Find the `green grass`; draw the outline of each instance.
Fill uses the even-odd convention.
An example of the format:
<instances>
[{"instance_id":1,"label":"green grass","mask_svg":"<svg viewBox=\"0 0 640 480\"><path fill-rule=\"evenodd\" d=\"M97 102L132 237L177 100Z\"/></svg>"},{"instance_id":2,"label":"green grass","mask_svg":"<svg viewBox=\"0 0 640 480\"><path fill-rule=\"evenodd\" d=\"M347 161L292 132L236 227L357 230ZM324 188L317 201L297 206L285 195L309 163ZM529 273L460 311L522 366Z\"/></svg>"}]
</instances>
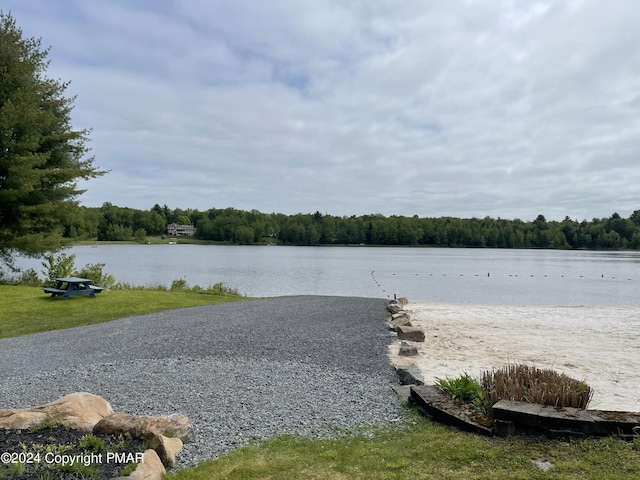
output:
<instances>
[{"instance_id":1,"label":"green grass","mask_svg":"<svg viewBox=\"0 0 640 480\"><path fill-rule=\"evenodd\" d=\"M193 468L184 469L167 475L166 479L183 480L250 479L494 479L623 479L640 478L640 442L628 442L615 438L596 440L559 441L534 438L490 438L454 431L419 416L415 412L399 426L381 428L368 434L319 440L281 435L262 444L240 448L218 459L204 462ZM553 463L551 470L544 472L533 464L536 459Z\"/></svg>"},{"instance_id":2,"label":"green grass","mask_svg":"<svg viewBox=\"0 0 640 480\"><path fill-rule=\"evenodd\" d=\"M0 285L0 338L4 338L99 323L130 316L139 315L165 310L246 300L243 296L223 293L211 294L204 290L200 292L185 291L122 290L104 291L93 298L86 296L75 296L65 300L44 295L42 288L8 285Z\"/></svg>"}]
</instances>

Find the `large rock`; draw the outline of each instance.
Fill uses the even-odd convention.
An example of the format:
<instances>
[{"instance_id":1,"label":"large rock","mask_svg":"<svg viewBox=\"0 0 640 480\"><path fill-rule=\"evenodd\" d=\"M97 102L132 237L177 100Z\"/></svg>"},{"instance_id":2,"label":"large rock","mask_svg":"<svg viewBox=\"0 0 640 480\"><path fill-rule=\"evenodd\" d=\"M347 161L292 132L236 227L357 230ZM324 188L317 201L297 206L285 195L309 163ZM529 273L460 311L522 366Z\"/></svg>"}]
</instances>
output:
<instances>
[{"instance_id":1,"label":"large rock","mask_svg":"<svg viewBox=\"0 0 640 480\"><path fill-rule=\"evenodd\" d=\"M392 314L396 314L402 311L403 309L402 305L401 305L396 301L391 301L387 306L387 310Z\"/></svg>"},{"instance_id":2,"label":"large rock","mask_svg":"<svg viewBox=\"0 0 640 480\"><path fill-rule=\"evenodd\" d=\"M396 320L400 318L405 318L410 319L410 313L404 310L396 314L392 314L391 319L393 320L391 321Z\"/></svg>"},{"instance_id":3,"label":"large rock","mask_svg":"<svg viewBox=\"0 0 640 480\"><path fill-rule=\"evenodd\" d=\"M163 475L166 471L163 464L155 450L149 449L143 453L143 459L129 477L123 477L135 480L162 480Z\"/></svg>"},{"instance_id":4,"label":"large rock","mask_svg":"<svg viewBox=\"0 0 640 480\"><path fill-rule=\"evenodd\" d=\"M407 365L405 366L398 366L396 369L401 385L424 385L424 378L421 373L420 369L414 365Z\"/></svg>"},{"instance_id":5,"label":"large rock","mask_svg":"<svg viewBox=\"0 0 640 480\"><path fill-rule=\"evenodd\" d=\"M410 344L404 341L400 344L399 351L399 356L417 356L418 354L417 346L415 345Z\"/></svg>"},{"instance_id":6,"label":"large rock","mask_svg":"<svg viewBox=\"0 0 640 480\"><path fill-rule=\"evenodd\" d=\"M0 410L0 428L9 429L26 429L45 420L49 420L83 431L91 432L93 428L102 418L113 413L111 405L101 397L87 392L77 392L63 397L52 402L32 408Z\"/></svg>"},{"instance_id":7,"label":"large rock","mask_svg":"<svg viewBox=\"0 0 640 480\"><path fill-rule=\"evenodd\" d=\"M398 316L398 317L392 320L390 324L391 329L394 330L401 326L411 326L411 322L407 316Z\"/></svg>"},{"instance_id":8,"label":"large rock","mask_svg":"<svg viewBox=\"0 0 640 480\"><path fill-rule=\"evenodd\" d=\"M404 340L419 342L425 342L425 335L423 330L417 327L399 326L396 330L399 339Z\"/></svg>"},{"instance_id":9,"label":"large rock","mask_svg":"<svg viewBox=\"0 0 640 480\"><path fill-rule=\"evenodd\" d=\"M27 409L0 410L0 429L23 429L40 423L44 420L55 422L81 431L119 435L126 434L148 441L150 449L144 452L142 461L130 477L125 477L131 479L160 480L165 472L165 466L170 467L176 465L176 455L182 448L184 442L191 441L195 435L194 427L186 416L177 414L166 416L135 416L123 413L114 413L110 404L101 397L85 392L81 392L68 395L45 405Z\"/></svg>"},{"instance_id":10,"label":"large rock","mask_svg":"<svg viewBox=\"0 0 640 480\"><path fill-rule=\"evenodd\" d=\"M193 426L187 417L183 415L177 414L166 416L136 416L124 413L118 412L106 416L93 426L93 433L118 434L128 433L136 438L144 438L151 439L154 437L162 435L169 437L179 438L182 442L187 443L191 441L195 436L195 431Z\"/></svg>"},{"instance_id":11,"label":"large rock","mask_svg":"<svg viewBox=\"0 0 640 480\"><path fill-rule=\"evenodd\" d=\"M178 438L165 437L163 434L155 437L149 442L149 447L156 451L164 466L169 467L175 466L177 453L183 448L183 442Z\"/></svg>"}]
</instances>

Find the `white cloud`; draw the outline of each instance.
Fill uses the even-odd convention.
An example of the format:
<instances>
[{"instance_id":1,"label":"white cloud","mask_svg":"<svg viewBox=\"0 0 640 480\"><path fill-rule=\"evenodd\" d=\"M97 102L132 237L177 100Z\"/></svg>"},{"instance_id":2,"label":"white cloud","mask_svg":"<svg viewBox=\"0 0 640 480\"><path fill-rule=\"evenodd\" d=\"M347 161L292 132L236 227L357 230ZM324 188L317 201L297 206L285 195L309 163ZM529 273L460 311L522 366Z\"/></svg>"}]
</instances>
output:
<instances>
[{"instance_id":1,"label":"white cloud","mask_svg":"<svg viewBox=\"0 0 640 480\"><path fill-rule=\"evenodd\" d=\"M110 175L88 183L82 201L95 206L105 201L144 209L158 203L184 208L232 207L289 213L321 211L339 215L374 213L431 216L449 215L532 219L540 213L551 219L605 217L616 211L625 217L639 207L636 186L640 180L637 155L640 144L640 52L640 17L628 14L635 7L631 0L604 4L595 0L567 2L343 2L163 1L23 2L8 0L8 6L27 36L42 36L44 45L52 44L50 75L73 81L68 93L78 95L73 121L79 127L91 126L96 165L113 170Z\"/></svg>"}]
</instances>

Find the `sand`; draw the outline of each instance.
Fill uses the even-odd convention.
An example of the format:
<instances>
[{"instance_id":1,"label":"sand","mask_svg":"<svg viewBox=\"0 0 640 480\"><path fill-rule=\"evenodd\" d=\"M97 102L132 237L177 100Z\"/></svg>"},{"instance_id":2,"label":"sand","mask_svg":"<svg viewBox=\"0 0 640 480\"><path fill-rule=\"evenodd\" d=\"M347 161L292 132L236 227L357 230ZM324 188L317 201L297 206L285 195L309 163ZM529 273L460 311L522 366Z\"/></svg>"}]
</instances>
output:
<instances>
[{"instance_id":1,"label":"sand","mask_svg":"<svg viewBox=\"0 0 640 480\"><path fill-rule=\"evenodd\" d=\"M427 384L434 382L436 378L453 377L466 373L479 378L482 371L498 368L506 364L522 363L542 368L550 368L580 380L585 380L594 390L594 396L588 408L636 412L640 412L640 307L559 307L525 306L461 305L430 303L409 303L405 308L411 315L411 324L424 329L426 338L425 343L417 343L419 355L415 357L398 357L399 340L390 345L390 357L394 365L414 364L419 367Z\"/></svg>"}]
</instances>

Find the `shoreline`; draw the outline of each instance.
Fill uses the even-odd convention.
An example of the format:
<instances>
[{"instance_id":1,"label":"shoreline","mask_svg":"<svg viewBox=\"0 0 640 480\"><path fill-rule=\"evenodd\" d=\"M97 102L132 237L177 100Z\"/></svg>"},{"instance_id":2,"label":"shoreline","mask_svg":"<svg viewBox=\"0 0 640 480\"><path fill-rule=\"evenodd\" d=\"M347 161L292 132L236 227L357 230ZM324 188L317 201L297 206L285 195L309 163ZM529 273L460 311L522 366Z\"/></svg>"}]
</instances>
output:
<instances>
[{"instance_id":1,"label":"shoreline","mask_svg":"<svg viewBox=\"0 0 640 480\"><path fill-rule=\"evenodd\" d=\"M426 384L433 384L436 378L455 377L467 373L478 378L483 371L499 368L507 364L521 363L542 368L549 368L587 382L595 392L588 408L595 409L640 412L640 307L530 306L449 304L424 302L410 302L404 309L411 314L411 324L425 331L425 343L410 342L418 347L418 357L399 357L398 352L400 341L396 340L389 348L389 355L393 365L415 365L420 369Z\"/></svg>"}]
</instances>

